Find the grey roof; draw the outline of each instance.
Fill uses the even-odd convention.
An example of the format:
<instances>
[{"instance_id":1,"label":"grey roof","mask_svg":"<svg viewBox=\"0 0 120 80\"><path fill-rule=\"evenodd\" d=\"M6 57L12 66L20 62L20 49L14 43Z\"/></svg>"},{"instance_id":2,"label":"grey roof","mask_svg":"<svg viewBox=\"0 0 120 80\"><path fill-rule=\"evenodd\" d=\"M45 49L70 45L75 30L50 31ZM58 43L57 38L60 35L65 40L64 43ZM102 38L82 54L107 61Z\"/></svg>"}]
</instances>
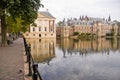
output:
<instances>
[{"instance_id":1,"label":"grey roof","mask_svg":"<svg viewBox=\"0 0 120 80\"><path fill-rule=\"evenodd\" d=\"M47 11L42 11L38 12L50 18L54 18L55 19L55 17L54 17Z\"/></svg>"}]
</instances>

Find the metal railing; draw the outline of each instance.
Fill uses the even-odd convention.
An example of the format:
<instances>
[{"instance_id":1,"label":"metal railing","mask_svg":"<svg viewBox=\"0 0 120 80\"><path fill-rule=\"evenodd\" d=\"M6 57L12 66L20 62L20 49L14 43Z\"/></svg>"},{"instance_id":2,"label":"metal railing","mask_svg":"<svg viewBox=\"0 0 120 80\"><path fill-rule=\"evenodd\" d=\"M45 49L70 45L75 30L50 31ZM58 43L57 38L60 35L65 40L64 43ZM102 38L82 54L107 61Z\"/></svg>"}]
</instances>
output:
<instances>
[{"instance_id":1,"label":"metal railing","mask_svg":"<svg viewBox=\"0 0 120 80\"><path fill-rule=\"evenodd\" d=\"M27 61L28 65L28 70L29 68L28 72L28 76L32 76L32 79L35 80L42 80L41 76L38 70L38 65L34 60L31 55L31 51L30 47L27 43L26 39L23 37L24 45L27 59L26 63Z\"/></svg>"}]
</instances>

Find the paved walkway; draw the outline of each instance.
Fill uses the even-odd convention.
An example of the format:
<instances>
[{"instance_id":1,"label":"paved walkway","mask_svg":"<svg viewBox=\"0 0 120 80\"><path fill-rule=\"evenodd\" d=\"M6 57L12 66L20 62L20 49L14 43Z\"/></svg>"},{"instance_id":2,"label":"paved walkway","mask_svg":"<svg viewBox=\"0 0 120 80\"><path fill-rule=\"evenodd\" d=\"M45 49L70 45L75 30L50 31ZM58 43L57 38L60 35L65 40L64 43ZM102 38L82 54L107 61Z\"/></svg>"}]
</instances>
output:
<instances>
[{"instance_id":1,"label":"paved walkway","mask_svg":"<svg viewBox=\"0 0 120 80\"><path fill-rule=\"evenodd\" d=\"M24 53L23 55L24 50L23 47L24 49L23 45L24 47L23 43L23 39L21 38L18 39L13 42L13 44L8 45L10 46L4 47L0 47L0 80L24 80L24 61L23 57Z\"/></svg>"}]
</instances>

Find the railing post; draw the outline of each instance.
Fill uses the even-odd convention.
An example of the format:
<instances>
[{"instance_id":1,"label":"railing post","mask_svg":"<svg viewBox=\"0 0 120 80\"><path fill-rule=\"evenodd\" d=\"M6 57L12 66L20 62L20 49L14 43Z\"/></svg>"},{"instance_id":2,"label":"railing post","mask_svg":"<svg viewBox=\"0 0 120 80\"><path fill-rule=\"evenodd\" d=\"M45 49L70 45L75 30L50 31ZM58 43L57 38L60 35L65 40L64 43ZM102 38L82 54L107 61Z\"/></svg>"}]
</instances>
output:
<instances>
[{"instance_id":1,"label":"railing post","mask_svg":"<svg viewBox=\"0 0 120 80\"><path fill-rule=\"evenodd\" d=\"M37 71L38 65L39 64L35 63L33 65L33 80L37 80L38 76L37 75Z\"/></svg>"},{"instance_id":2,"label":"railing post","mask_svg":"<svg viewBox=\"0 0 120 80\"><path fill-rule=\"evenodd\" d=\"M31 59L30 50L30 46L28 46L28 63L29 71L28 75L31 76L32 76L31 63Z\"/></svg>"},{"instance_id":3,"label":"railing post","mask_svg":"<svg viewBox=\"0 0 120 80\"><path fill-rule=\"evenodd\" d=\"M29 54L30 52L29 47L26 43L26 54L27 58L26 62L29 62Z\"/></svg>"}]
</instances>

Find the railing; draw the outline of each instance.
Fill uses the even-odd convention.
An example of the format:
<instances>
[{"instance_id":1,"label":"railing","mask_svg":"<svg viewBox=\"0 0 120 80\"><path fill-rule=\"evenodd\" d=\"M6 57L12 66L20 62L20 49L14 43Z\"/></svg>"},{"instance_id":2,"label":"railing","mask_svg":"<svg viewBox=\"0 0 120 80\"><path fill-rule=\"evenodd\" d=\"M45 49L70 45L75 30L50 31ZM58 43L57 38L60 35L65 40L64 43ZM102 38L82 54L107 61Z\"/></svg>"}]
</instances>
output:
<instances>
[{"instance_id":1,"label":"railing","mask_svg":"<svg viewBox=\"0 0 120 80\"><path fill-rule=\"evenodd\" d=\"M27 43L25 38L23 36L24 45L27 58L27 61L26 61L28 64L29 71L28 72L28 76L32 76L32 79L35 80L42 80L41 76L38 70L38 64L34 62L33 57L32 59L30 47Z\"/></svg>"}]
</instances>

